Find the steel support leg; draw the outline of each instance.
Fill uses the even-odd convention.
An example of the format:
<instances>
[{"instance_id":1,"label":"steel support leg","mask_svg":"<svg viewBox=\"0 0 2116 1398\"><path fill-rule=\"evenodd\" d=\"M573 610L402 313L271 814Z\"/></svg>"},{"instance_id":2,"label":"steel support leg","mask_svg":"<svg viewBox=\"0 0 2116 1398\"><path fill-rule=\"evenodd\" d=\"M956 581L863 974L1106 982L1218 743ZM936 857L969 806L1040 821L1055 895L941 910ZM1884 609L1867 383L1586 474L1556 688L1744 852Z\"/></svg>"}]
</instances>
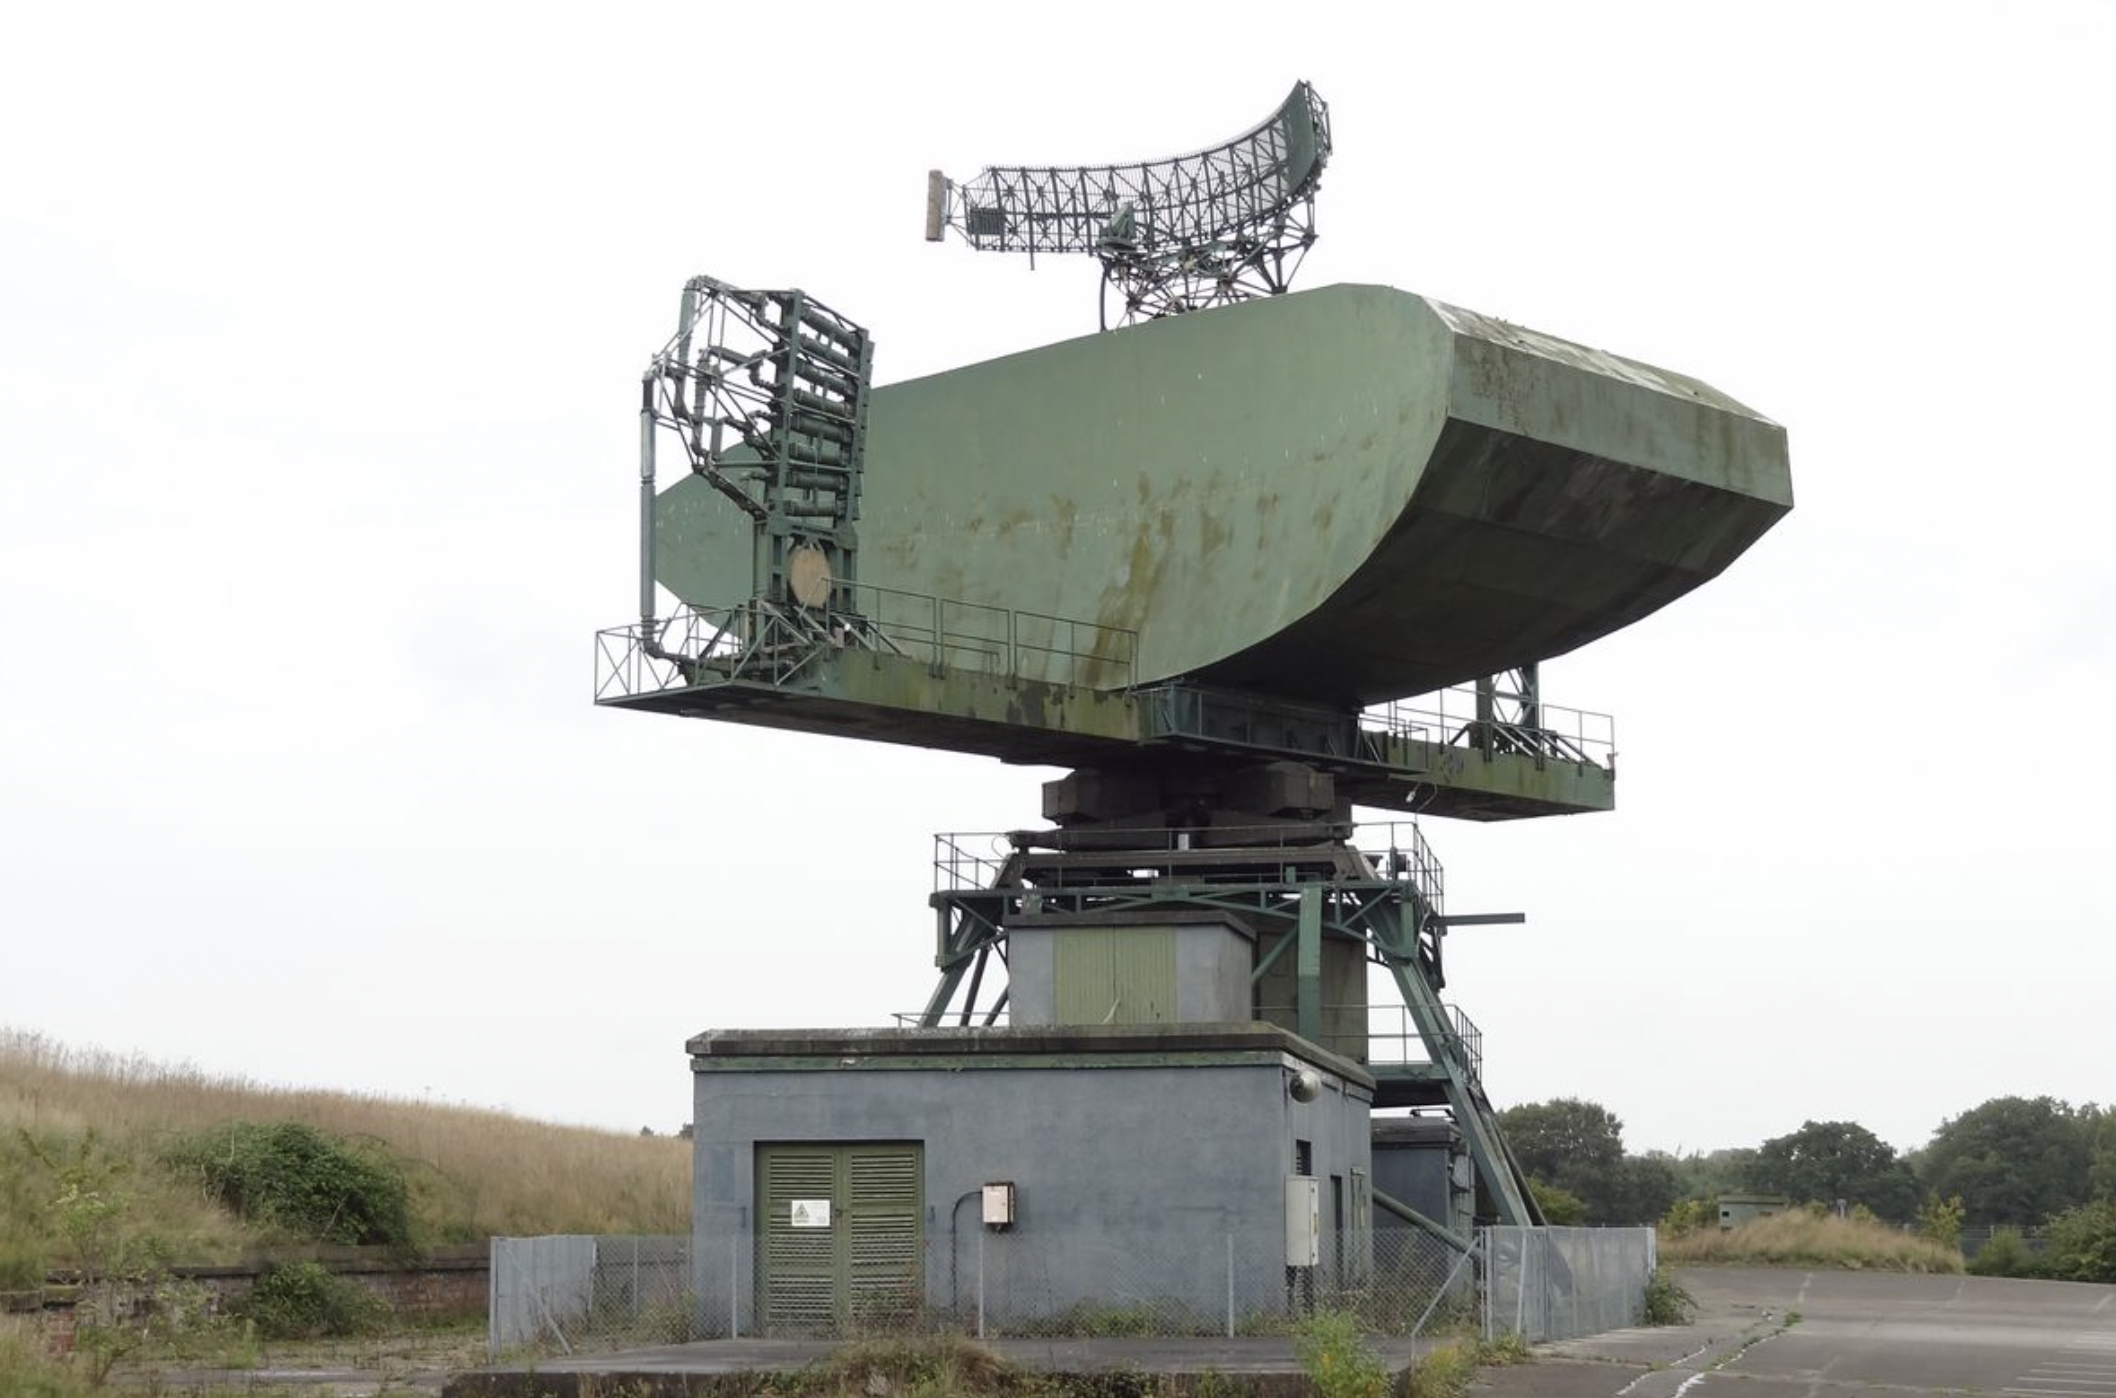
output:
<instances>
[{"instance_id":1,"label":"steel support leg","mask_svg":"<svg viewBox=\"0 0 2116 1398\"><path fill-rule=\"evenodd\" d=\"M1481 1083L1471 1076L1461 1058L1438 996L1415 966L1392 956L1388 963L1407 1008L1433 1062L1445 1069L1445 1089L1455 1121L1469 1150L1474 1167L1502 1223L1512 1225L1536 1225L1543 1221L1519 1166L1507 1148Z\"/></svg>"},{"instance_id":2,"label":"steel support leg","mask_svg":"<svg viewBox=\"0 0 2116 1398\"><path fill-rule=\"evenodd\" d=\"M1296 971L1296 1024L1300 1036L1319 1045L1322 1041L1321 979L1322 975L1322 887L1310 884L1300 890L1297 930Z\"/></svg>"}]
</instances>

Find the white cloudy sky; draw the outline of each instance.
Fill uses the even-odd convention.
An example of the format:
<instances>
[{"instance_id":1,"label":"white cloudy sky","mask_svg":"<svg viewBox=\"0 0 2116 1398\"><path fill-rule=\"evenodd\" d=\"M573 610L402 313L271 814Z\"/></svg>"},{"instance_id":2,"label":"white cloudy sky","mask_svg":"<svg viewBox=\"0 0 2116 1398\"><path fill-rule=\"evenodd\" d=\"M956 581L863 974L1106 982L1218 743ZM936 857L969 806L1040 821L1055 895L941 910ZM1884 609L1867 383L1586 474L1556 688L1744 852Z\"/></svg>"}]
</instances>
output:
<instances>
[{"instance_id":1,"label":"white cloudy sky","mask_svg":"<svg viewBox=\"0 0 2116 1398\"><path fill-rule=\"evenodd\" d=\"M1382 281L1702 377L1789 426L1798 510L1721 581L1626 633L1545 668L1550 699L1617 715L1622 778L1616 814L1493 828L1433 824L1455 911L1525 909L1529 925L1458 933L1449 990L1486 1029L1488 1079L1499 1104L1578 1093L1615 1109L1634 1148L1713 1149L1845 1117L1912 1148L1943 1118L2002 1092L2116 1099L2116 928L2108 912L2116 468L2108 442L2116 6L2016 5L899 6L40 5L10 13L0 74L0 1024L266 1079L491 1104L566 1120L669 1130L688 1115L684 1037L707 1026L876 1023L930 989L929 834L1033 823L1041 773L968 758L599 711L589 705L591 632L633 611L635 384L689 274L807 288L875 330L884 382L1091 330L1094 269L980 257L919 239L926 168L1153 156L1231 135L1305 76L1330 101L1337 139L1304 283Z\"/></svg>"}]
</instances>

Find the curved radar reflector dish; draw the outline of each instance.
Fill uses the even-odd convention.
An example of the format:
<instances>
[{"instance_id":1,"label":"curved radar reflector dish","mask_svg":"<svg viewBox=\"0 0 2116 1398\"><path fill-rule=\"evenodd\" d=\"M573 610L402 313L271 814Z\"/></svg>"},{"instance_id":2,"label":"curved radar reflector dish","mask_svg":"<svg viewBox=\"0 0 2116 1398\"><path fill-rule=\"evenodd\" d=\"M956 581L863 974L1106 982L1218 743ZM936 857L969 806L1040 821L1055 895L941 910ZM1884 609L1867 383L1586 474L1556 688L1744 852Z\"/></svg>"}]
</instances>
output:
<instances>
[{"instance_id":1,"label":"curved radar reflector dish","mask_svg":"<svg viewBox=\"0 0 2116 1398\"><path fill-rule=\"evenodd\" d=\"M937 170L929 174L925 236L937 242L951 226L972 248L988 251L1093 255L1102 263L1105 276L1104 323L1149 319L1284 292L1316 235L1312 202L1331 148L1327 107L1309 84L1300 81L1272 114L1240 136L1204 150L1157 160L1082 166L990 166L959 187Z\"/></svg>"},{"instance_id":2,"label":"curved radar reflector dish","mask_svg":"<svg viewBox=\"0 0 2116 1398\"><path fill-rule=\"evenodd\" d=\"M1110 685L1172 679L1335 704L1382 702L1488 676L1568 651L1640 619L1719 574L1792 506L1784 429L1702 382L1386 287L1346 284L1094 335L874 390L861 521L862 578L877 585L982 608L1137 632L1136 663ZM750 522L700 479L686 479L662 494L657 512L660 582L687 602L706 607L748 595ZM1036 651L1022 648L1023 679L1064 679L1036 672Z\"/></svg>"}]
</instances>

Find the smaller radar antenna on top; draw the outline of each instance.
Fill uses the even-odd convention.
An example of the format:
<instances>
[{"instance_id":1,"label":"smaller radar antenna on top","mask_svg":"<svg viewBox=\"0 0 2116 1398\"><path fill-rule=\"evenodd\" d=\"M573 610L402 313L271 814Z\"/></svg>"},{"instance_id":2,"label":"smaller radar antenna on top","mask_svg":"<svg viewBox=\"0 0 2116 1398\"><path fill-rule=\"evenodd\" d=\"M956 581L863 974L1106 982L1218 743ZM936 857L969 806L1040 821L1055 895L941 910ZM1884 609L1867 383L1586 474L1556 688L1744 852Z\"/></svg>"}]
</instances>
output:
<instances>
[{"instance_id":1,"label":"smaller radar antenna on top","mask_svg":"<svg viewBox=\"0 0 2116 1398\"><path fill-rule=\"evenodd\" d=\"M1103 266L1101 328L1284 293L1315 236L1314 195L1331 150L1327 106L1304 80L1266 120L1230 142L1194 153L1160 160L1104 166L987 168L961 186L936 169L929 174L926 238L938 242L951 226L976 249L1017 252L1092 254Z\"/></svg>"}]
</instances>

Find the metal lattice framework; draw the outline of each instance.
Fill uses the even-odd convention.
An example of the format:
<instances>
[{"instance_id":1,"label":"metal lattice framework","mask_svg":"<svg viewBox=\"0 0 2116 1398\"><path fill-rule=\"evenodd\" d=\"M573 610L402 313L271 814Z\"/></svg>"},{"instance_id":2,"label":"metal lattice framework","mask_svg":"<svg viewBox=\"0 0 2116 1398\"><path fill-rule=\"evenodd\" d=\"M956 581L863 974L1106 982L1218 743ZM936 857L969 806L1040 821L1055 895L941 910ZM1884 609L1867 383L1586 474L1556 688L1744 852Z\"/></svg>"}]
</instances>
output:
<instances>
[{"instance_id":1,"label":"metal lattice framework","mask_svg":"<svg viewBox=\"0 0 2116 1398\"><path fill-rule=\"evenodd\" d=\"M1387 824L1387 848L1366 852L1353 846L1348 824L1313 823L1208 831L1140 831L1070 842L1062 832L1016 832L1005 855L978 856L957 836L937 837L935 908L939 981L919 1020L924 1026L992 1024L1007 1006L1010 986L985 999L987 973L1005 964L1008 924L1025 915L1092 915L1113 922L1148 920L1176 909L1210 910L1252 928L1264 937L1251 983L1261 983L1279 961L1297 967L1289 1027L1312 1042L1327 1043L1321 974L1323 940L1358 942L1367 960L1388 972L1430 1058L1426 1064L1374 1065L1378 1106L1446 1105L1459 1129L1493 1214L1507 1220L1541 1221L1524 1173L1507 1146L1481 1079L1481 1038L1458 1011L1442 1003L1444 938L1450 925L1519 921L1518 914L1450 916L1443 912L1444 871L1415 825Z\"/></svg>"},{"instance_id":2,"label":"metal lattice framework","mask_svg":"<svg viewBox=\"0 0 2116 1398\"><path fill-rule=\"evenodd\" d=\"M642 385L642 480L651 490L655 431L671 427L683 442L691 467L752 518L755 525L755 599L780 608L825 614L850 612L856 569L856 529L873 351L868 332L800 290L746 290L700 276L684 287L678 332L650 366ZM651 499L643 502L643 548L651 549ZM652 620L652 597L643 592L642 618Z\"/></svg>"},{"instance_id":3,"label":"metal lattice framework","mask_svg":"<svg viewBox=\"0 0 2116 1398\"><path fill-rule=\"evenodd\" d=\"M1271 116L1237 138L1207 150L1160 160L1104 166L1050 167L990 167L960 186L936 171L930 176L927 238L937 241L952 226L977 250L1094 255L1103 265L1102 327L1283 293L1315 237L1313 198L1331 149L1327 107L1309 84L1301 81Z\"/></svg>"}]
</instances>

